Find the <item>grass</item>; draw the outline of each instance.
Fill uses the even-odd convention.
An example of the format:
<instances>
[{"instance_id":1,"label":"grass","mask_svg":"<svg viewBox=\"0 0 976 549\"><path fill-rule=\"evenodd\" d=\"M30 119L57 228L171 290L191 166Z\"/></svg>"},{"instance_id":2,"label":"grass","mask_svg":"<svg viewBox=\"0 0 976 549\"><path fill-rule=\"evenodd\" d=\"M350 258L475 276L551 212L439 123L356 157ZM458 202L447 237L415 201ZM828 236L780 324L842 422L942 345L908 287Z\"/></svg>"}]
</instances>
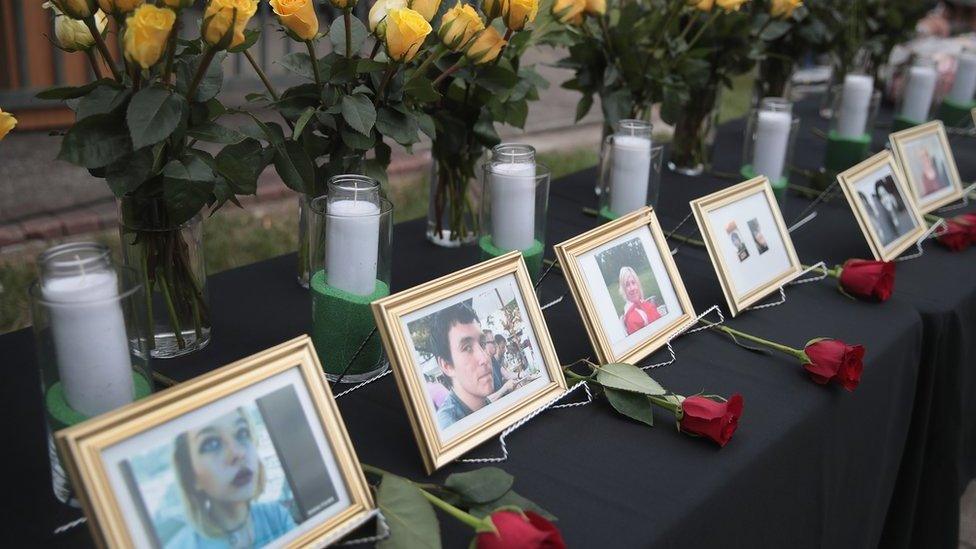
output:
<instances>
[{"instance_id":1,"label":"grass","mask_svg":"<svg viewBox=\"0 0 976 549\"><path fill-rule=\"evenodd\" d=\"M211 274L294 251L297 246L297 198L273 204L262 204L243 211L230 205L204 221L204 241L207 272ZM107 244L118 254L120 246L117 230L112 229L93 234L76 236L50 241L35 241L18 250L0 254L0 334L30 325L27 288L36 275L36 255L52 245L71 240L96 240ZM429 174L424 174L396 182L391 187L390 198L395 205L394 220L400 222L420 218L426 215L429 187ZM596 165L598 161L598 143L584 148L540 154L538 159L551 169L553 179ZM734 79L734 88L724 91L721 100L720 120L725 121L747 114L749 106L753 75L745 75Z\"/></svg>"}]
</instances>

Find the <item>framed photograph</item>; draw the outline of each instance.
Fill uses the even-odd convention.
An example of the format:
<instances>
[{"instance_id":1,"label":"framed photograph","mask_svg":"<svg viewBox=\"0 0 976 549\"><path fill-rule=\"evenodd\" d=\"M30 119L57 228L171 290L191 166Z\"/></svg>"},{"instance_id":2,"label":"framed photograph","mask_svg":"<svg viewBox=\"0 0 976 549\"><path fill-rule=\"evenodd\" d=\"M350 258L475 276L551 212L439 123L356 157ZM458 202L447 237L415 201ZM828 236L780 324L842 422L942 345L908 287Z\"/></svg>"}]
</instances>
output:
<instances>
[{"instance_id":1,"label":"framed photograph","mask_svg":"<svg viewBox=\"0 0 976 549\"><path fill-rule=\"evenodd\" d=\"M890 261L912 246L926 230L926 225L911 198L900 169L889 151L883 151L838 175L838 180L876 260Z\"/></svg>"},{"instance_id":2,"label":"framed photograph","mask_svg":"<svg viewBox=\"0 0 976 549\"><path fill-rule=\"evenodd\" d=\"M554 246L598 359L602 362L623 362L635 364L665 344L683 325L696 316L691 302L666 242L655 212L648 206Z\"/></svg>"},{"instance_id":3,"label":"framed photograph","mask_svg":"<svg viewBox=\"0 0 976 549\"><path fill-rule=\"evenodd\" d=\"M889 135L895 156L911 190L911 198L921 213L928 213L952 202L962 199L964 189L947 137L943 123L937 120Z\"/></svg>"},{"instance_id":4,"label":"framed photograph","mask_svg":"<svg viewBox=\"0 0 976 549\"><path fill-rule=\"evenodd\" d=\"M691 208L733 317L767 296L800 274L802 268L767 177L761 176L691 201Z\"/></svg>"},{"instance_id":5,"label":"framed photograph","mask_svg":"<svg viewBox=\"0 0 976 549\"><path fill-rule=\"evenodd\" d=\"M375 506L366 481L308 336L303 336L122 408L61 431L54 436L97 543L100 547L192 548L197 547L300 547L330 543L369 519Z\"/></svg>"},{"instance_id":6,"label":"framed photograph","mask_svg":"<svg viewBox=\"0 0 976 549\"><path fill-rule=\"evenodd\" d=\"M398 384L428 474L445 465L534 411L567 389L566 383L521 253L510 253L373 302L372 308Z\"/></svg>"}]
</instances>

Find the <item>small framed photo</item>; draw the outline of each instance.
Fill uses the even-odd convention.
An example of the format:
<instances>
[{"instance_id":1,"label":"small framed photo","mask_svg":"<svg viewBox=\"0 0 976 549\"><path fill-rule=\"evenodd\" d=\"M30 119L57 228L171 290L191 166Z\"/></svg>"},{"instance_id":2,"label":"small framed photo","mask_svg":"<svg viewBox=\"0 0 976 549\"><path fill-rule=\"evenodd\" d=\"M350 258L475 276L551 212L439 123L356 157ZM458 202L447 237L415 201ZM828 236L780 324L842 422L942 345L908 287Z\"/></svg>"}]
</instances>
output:
<instances>
[{"instance_id":1,"label":"small framed photo","mask_svg":"<svg viewBox=\"0 0 976 549\"><path fill-rule=\"evenodd\" d=\"M731 312L735 316L799 275L802 268L768 179L761 176L691 201L691 207Z\"/></svg>"},{"instance_id":2,"label":"small framed photo","mask_svg":"<svg viewBox=\"0 0 976 549\"><path fill-rule=\"evenodd\" d=\"M426 469L430 473L455 459L535 411L566 390L566 383L521 253L513 252L373 302L372 308L396 378Z\"/></svg>"},{"instance_id":3,"label":"small framed photo","mask_svg":"<svg viewBox=\"0 0 976 549\"><path fill-rule=\"evenodd\" d=\"M54 436L97 543L100 547L300 547L325 544L336 540L371 517L375 507L366 481L309 338L303 336L122 408L61 431Z\"/></svg>"},{"instance_id":4,"label":"small framed photo","mask_svg":"<svg viewBox=\"0 0 976 549\"><path fill-rule=\"evenodd\" d=\"M952 202L962 199L964 190L954 157L948 143L947 135L942 122L937 120L889 135L895 156L911 190L911 198L921 213L928 213Z\"/></svg>"},{"instance_id":5,"label":"small framed photo","mask_svg":"<svg viewBox=\"0 0 976 549\"><path fill-rule=\"evenodd\" d=\"M912 246L926 230L926 226L909 193L900 169L889 151L883 151L838 175L838 180L876 260L890 261Z\"/></svg>"},{"instance_id":6,"label":"small framed photo","mask_svg":"<svg viewBox=\"0 0 976 549\"><path fill-rule=\"evenodd\" d=\"M599 360L603 362L623 362L635 364L662 346L696 314L666 242L655 212L648 206L554 246L559 260Z\"/></svg>"}]
</instances>

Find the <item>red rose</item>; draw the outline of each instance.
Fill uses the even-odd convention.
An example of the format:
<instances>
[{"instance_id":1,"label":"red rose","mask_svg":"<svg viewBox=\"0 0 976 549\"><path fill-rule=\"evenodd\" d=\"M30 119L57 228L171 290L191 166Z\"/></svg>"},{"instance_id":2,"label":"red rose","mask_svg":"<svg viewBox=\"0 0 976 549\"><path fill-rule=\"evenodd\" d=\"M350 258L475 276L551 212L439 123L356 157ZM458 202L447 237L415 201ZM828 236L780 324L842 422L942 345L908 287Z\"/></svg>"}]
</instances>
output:
<instances>
[{"instance_id":1,"label":"red rose","mask_svg":"<svg viewBox=\"0 0 976 549\"><path fill-rule=\"evenodd\" d=\"M514 511L497 511L491 515L490 519L495 526L496 532L482 532L477 535L476 544L477 549L565 549L566 545L559 530L548 520L534 512L528 510L524 514Z\"/></svg>"},{"instance_id":2,"label":"red rose","mask_svg":"<svg viewBox=\"0 0 976 549\"><path fill-rule=\"evenodd\" d=\"M879 301L886 301L891 295L893 290L895 265L893 262L886 262L857 259L850 259L842 265L839 277L839 283L844 292L863 299L869 299Z\"/></svg>"},{"instance_id":3,"label":"red rose","mask_svg":"<svg viewBox=\"0 0 976 549\"><path fill-rule=\"evenodd\" d=\"M967 226L951 219L946 221L946 227L938 237L938 241L950 250L954 252L959 252L968 248L972 241L970 231Z\"/></svg>"},{"instance_id":4,"label":"red rose","mask_svg":"<svg viewBox=\"0 0 976 549\"><path fill-rule=\"evenodd\" d=\"M848 345L840 340L832 339L820 339L809 342L805 347L804 351L808 359L803 365L815 382L825 384L834 381L840 384L848 391L852 391L858 386L863 368L863 359L865 351L862 345Z\"/></svg>"},{"instance_id":5,"label":"red rose","mask_svg":"<svg viewBox=\"0 0 976 549\"><path fill-rule=\"evenodd\" d=\"M680 429L685 432L709 438L723 447L728 443L736 429L743 409L743 398L736 393L726 402L720 402L701 396L692 396L683 400L681 404L683 415L680 421Z\"/></svg>"},{"instance_id":6,"label":"red rose","mask_svg":"<svg viewBox=\"0 0 976 549\"><path fill-rule=\"evenodd\" d=\"M967 213L955 217L951 219L965 229L969 237L970 243L976 242L976 213Z\"/></svg>"}]
</instances>

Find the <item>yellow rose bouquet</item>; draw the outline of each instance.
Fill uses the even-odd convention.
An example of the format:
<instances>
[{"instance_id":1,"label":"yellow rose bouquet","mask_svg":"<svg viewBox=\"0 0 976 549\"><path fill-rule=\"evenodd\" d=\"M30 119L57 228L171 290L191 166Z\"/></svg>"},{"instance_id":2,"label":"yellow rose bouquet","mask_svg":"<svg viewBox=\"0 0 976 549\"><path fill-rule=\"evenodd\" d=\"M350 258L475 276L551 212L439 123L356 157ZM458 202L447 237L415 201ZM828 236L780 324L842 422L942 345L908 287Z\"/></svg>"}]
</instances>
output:
<instances>
[{"instance_id":1,"label":"yellow rose bouquet","mask_svg":"<svg viewBox=\"0 0 976 549\"><path fill-rule=\"evenodd\" d=\"M210 324L200 243L200 213L213 212L229 201L240 205L236 196L254 194L258 176L273 157L274 150L219 122L227 112L218 99L222 83L221 61L227 53L248 44L247 24L257 9L257 0L216 0L196 2L205 8L198 38L186 40L176 38L191 0L51 0L48 5L54 18L54 42L63 50L89 56L96 79L85 86L48 88L37 96L43 99L65 101L75 112L75 123L64 133L58 158L88 169L95 176L104 179L119 201L125 263L140 273L146 293L146 306L153 337L153 357L175 356L201 347L209 341ZM114 56L105 43L106 18L116 19L121 55Z\"/></svg>"}]
</instances>

